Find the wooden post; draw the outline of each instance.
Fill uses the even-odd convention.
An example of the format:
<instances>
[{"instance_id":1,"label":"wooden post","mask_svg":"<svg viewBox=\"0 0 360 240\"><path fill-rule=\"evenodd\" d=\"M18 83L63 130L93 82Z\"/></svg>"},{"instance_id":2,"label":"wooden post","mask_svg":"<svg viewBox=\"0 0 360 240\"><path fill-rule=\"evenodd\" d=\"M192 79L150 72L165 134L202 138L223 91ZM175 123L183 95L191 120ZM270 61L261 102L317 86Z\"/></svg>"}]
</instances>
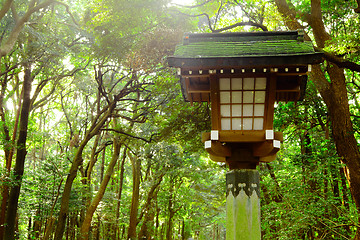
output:
<instances>
[{"instance_id":1,"label":"wooden post","mask_svg":"<svg viewBox=\"0 0 360 240\"><path fill-rule=\"evenodd\" d=\"M233 169L226 174L227 196L226 209L227 213L226 226L226 240L261 240L260 211L260 185L259 172L254 169Z\"/></svg>"}]
</instances>

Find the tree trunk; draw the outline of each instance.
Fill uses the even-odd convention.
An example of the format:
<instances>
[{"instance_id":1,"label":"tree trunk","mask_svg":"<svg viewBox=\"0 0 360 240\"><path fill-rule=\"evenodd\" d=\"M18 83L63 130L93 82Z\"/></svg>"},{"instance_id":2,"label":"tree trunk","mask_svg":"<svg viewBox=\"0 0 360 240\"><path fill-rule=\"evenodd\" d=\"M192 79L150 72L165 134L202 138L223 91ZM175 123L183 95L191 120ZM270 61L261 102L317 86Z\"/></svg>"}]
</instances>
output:
<instances>
[{"instance_id":1,"label":"tree trunk","mask_svg":"<svg viewBox=\"0 0 360 240\"><path fill-rule=\"evenodd\" d=\"M130 154L128 154L132 164L133 184L133 189L131 205L130 214L130 220L128 230L128 239L135 240L136 238L136 231L138 210L139 200L140 177L141 164L140 159L135 156L133 156Z\"/></svg>"},{"instance_id":2,"label":"tree trunk","mask_svg":"<svg viewBox=\"0 0 360 240\"><path fill-rule=\"evenodd\" d=\"M108 166L102 182L101 183L100 187L95 197L94 197L86 211L86 214L84 220L80 229L80 235L79 239L84 240L88 240L89 238L89 232L92 218L95 211L97 207L104 195L107 186L109 182L113 172L114 168L119 157L120 151L122 144L116 136L114 139L114 150L111 161L110 162Z\"/></svg>"},{"instance_id":3,"label":"tree trunk","mask_svg":"<svg viewBox=\"0 0 360 240\"><path fill-rule=\"evenodd\" d=\"M36 213L36 216L34 218L33 231L33 235L35 239L39 239L41 231L42 223L42 222L39 217L40 217L41 212L40 211L40 206Z\"/></svg>"},{"instance_id":4,"label":"tree trunk","mask_svg":"<svg viewBox=\"0 0 360 240\"><path fill-rule=\"evenodd\" d=\"M156 214L155 227L155 231L154 235L156 239L157 239L159 235L159 231L160 221L159 222L160 208L158 206L158 202L156 198L155 210L156 208Z\"/></svg>"},{"instance_id":5,"label":"tree trunk","mask_svg":"<svg viewBox=\"0 0 360 240\"><path fill-rule=\"evenodd\" d=\"M185 221L183 218L182 222L181 235L181 240L185 240Z\"/></svg>"},{"instance_id":6,"label":"tree trunk","mask_svg":"<svg viewBox=\"0 0 360 240\"><path fill-rule=\"evenodd\" d=\"M4 106L4 102L3 102L7 86L8 77L6 73L1 82L0 105L0 118L3 123L3 129L2 129L5 139L6 144L4 148L5 158L5 165L7 170L7 174L9 174L11 170L11 163L13 152L14 146L13 148L14 138L11 142L10 136L10 132L8 127L6 123L6 119ZM4 228L6 213L6 209L9 192L9 188L6 184L1 187L1 194L2 198L1 201L0 224L0 240L3 240L4 232ZM17 129L20 107L17 112L14 128L14 133L18 130ZM13 137L17 135L13 134ZM21 98L18 100L21 101Z\"/></svg>"},{"instance_id":7,"label":"tree trunk","mask_svg":"<svg viewBox=\"0 0 360 240\"><path fill-rule=\"evenodd\" d=\"M57 240L62 240L63 233L65 229L65 224L68 217L68 210L69 206L70 196L72 185L73 182L76 177L78 168L82 162L82 152L84 148L86 143L85 144L81 144L75 156L65 183L64 190L62 195L62 199L58 219L57 227L56 227L54 239Z\"/></svg>"},{"instance_id":8,"label":"tree trunk","mask_svg":"<svg viewBox=\"0 0 360 240\"><path fill-rule=\"evenodd\" d=\"M142 226L139 233L139 240L142 239L151 239L149 238L155 234L153 233L148 230L149 226L153 226L154 224L155 210L154 200L158 199L157 198L157 194L159 189L158 187L162 181L164 174L159 175L156 180L149 190L146 202L143 208L142 213L146 212L145 213L145 215ZM141 219L140 217L139 222Z\"/></svg>"},{"instance_id":9,"label":"tree trunk","mask_svg":"<svg viewBox=\"0 0 360 240\"><path fill-rule=\"evenodd\" d=\"M85 171L81 168L80 167L80 171L82 175L82 179L81 181L84 186L86 192L90 193L91 191L91 176L93 168L97 160L97 156L96 152L101 136L101 134L97 134L94 141L92 148L90 159ZM82 225L85 217L86 211L91 202L91 194L84 194L82 197L82 203L84 207L84 208L81 209L80 214L80 225ZM106 147L103 151L105 152Z\"/></svg>"},{"instance_id":10,"label":"tree trunk","mask_svg":"<svg viewBox=\"0 0 360 240\"><path fill-rule=\"evenodd\" d=\"M65 225L68 213L70 197L71 190L75 177L76 179L78 169L82 163L83 159L82 158L82 154L85 147L92 137L96 135L100 130L108 119L112 113L116 105L116 101L111 102L103 116L99 116L99 121L94 123L90 128L84 139L80 144L79 148L76 151L69 173L67 177L62 196L60 210L58 218L58 221L55 233L54 240L61 240L65 229Z\"/></svg>"},{"instance_id":11,"label":"tree trunk","mask_svg":"<svg viewBox=\"0 0 360 240\"><path fill-rule=\"evenodd\" d=\"M166 237L167 240L171 240L173 239L172 235L173 229L173 218L175 214L173 200L174 202L174 180L172 177L170 181L169 191L169 195L168 210L168 214L169 214L167 226Z\"/></svg>"},{"instance_id":12,"label":"tree trunk","mask_svg":"<svg viewBox=\"0 0 360 240\"><path fill-rule=\"evenodd\" d=\"M48 240L49 239L52 232L55 221L55 217L52 216L48 218L46 222L46 225L44 233L44 237L41 239L46 240Z\"/></svg>"},{"instance_id":13,"label":"tree trunk","mask_svg":"<svg viewBox=\"0 0 360 240\"><path fill-rule=\"evenodd\" d=\"M342 188L342 200L344 207L348 210L350 210L349 200L348 193L348 188L346 180L345 172L345 168L344 167L339 169L340 172L339 173L341 181Z\"/></svg>"},{"instance_id":14,"label":"tree trunk","mask_svg":"<svg viewBox=\"0 0 360 240\"><path fill-rule=\"evenodd\" d=\"M331 121L333 137L335 142L337 152L342 161L348 167L349 173L347 176L350 184L350 190L354 199L359 215L360 213L360 154L354 134L354 130L352 125L349 108L344 70L330 63L326 70L330 78L329 82L320 66L316 65L311 73L311 78L314 82L318 90L327 106ZM331 40L330 36L326 31L325 26L322 20L321 0L311 0L311 15L305 15L305 20L309 23L313 30L313 34L318 47L323 48L327 41ZM286 25L292 30L301 29L302 27L296 18L297 14L295 10L290 8L286 0L274 0L280 13L283 15ZM355 239L360 239L360 228L357 228Z\"/></svg>"},{"instance_id":15,"label":"tree trunk","mask_svg":"<svg viewBox=\"0 0 360 240\"><path fill-rule=\"evenodd\" d=\"M119 186L117 198L116 217L116 231L117 239L120 240L120 228L119 224L120 210L120 206L122 194L123 184L125 167L126 157L126 153L127 149L125 146L123 153L123 157L121 162L120 171L119 182Z\"/></svg>"},{"instance_id":16,"label":"tree trunk","mask_svg":"<svg viewBox=\"0 0 360 240\"><path fill-rule=\"evenodd\" d=\"M32 223L32 219L33 218L29 217L28 226L28 239L31 240L32 238L32 233L31 229Z\"/></svg>"},{"instance_id":17,"label":"tree trunk","mask_svg":"<svg viewBox=\"0 0 360 240\"><path fill-rule=\"evenodd\" d=\"M347 177L350 184L350 189L359 213L360 213L360 155L355 137L353 133L354 132L351 121L348 102L344 72L336 66L331 66L328 70L331 81L331 85L327 88L319 90L328 108L331 119L333 135L337 152L343 163L347 165L349 171ZM313 76L318 78L323 77L323 73L321 72L320 67L316 67ZM360 228L358 228L355 239L360 239Z\"/></svg>"},{"instance_id":18,"label":"tree trunk","mask_svg":"<svg viewBox=\"0 0 360 240\"><path fill-rule=\"evenodd\" d=\"M60 190L63 182L63 180L62 178L58 186L56 195L51 208L50 211L49 215L46 221L44 232L44 237L41 239L46 240L47 240L51 237L50 236L52 233L55 220L55 218L53 215L56 204L60 194Z\"/></svg>"},{"instance_id":19,"label":"tree trunk","mask_svg":"<svg viewBox=\"0 0 360 240\"><path fill-rule=\"evenodd\" d=\"M274 172L270 164L269 163L265 163L265 165L267 168L271 177L275 184L275 192L272 198L273 200L274 201L278 203L283 201L283 196L281 192L281 189ZM263 189L263 193L264 192L266 193L266 189L265 192Z\"/></svg>"},{"instance_id":20,"label":"tree trunk","mask_svg":"<svg viewBox=\"0 0 360 240\"><path fill-rule=\"evenodd\" d=\"M105 163L105 154L106 156L105 152L106 153L105 149L104 149L101 160L100 175L100 182L102 182L104 177L105 165L104 167Z\"/></svg>"},{"instance_id":21,"label":"tree trunk","mask_svg":"<svg viewBox=\"0 0 360 240\"><path fill-rule=\"evenodd\" d=\"M14 173L15 179L18 182L12 186L10 191L6 219L6 224L4 236L5 240L10 240L15 239L15 228L17 212L20 190L22 178L24 171L25 158L27 153L26 148L27 132L29 116L31 100L30 97L32 80L31 71L30 67L26 67L25 72L23 86L23 101L21 111L20 124L19 131L19 135L17 143L17 149L16 160L14 169Z\"/></svg>"}]
</instances>

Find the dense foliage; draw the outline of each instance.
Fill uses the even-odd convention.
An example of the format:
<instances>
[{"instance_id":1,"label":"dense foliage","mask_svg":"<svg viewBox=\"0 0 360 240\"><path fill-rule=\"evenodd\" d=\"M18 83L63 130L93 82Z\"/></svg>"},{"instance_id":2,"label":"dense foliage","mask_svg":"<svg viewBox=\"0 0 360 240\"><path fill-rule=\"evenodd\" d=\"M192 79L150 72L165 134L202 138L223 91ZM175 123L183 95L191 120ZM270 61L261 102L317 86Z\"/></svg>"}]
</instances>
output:
<instances>
[{"instance_id":1,"label":"dense foliage","mask_svg":"<svg viewBox=\"0 0 360 240\"><path fill-rule=\"evenodd\" d=\"M194 1L192 6L184 6L164 0L77 0L2 0L0 12L0 132L1 182L0 239L189 239L225 239L225 178L226 166L210 161L202 146L200 133L210 129L210 107L208 103L190 105L184 102L174 69L167 67L166 60L187 31L200 32L286 30L301 26L320 51L324 51L326 58L324 63L310 76L304 101L295 103L278 103L273 126L284 133L285 141L276 161L271 164L260 164L262 197L262 239L353 239L359 226L359 209L355 186L356 182L353 160L343 152L334 114L335 106L329 99L341 96L335 91L342 86L335 81L333 67L340 66L345 86L345 98L339 100L341 106L349 106L347 113L352 122L351 131L344 127L348 134L359 142L360 120L358 95L360 91L359 58L358 6L356 1L308 1L202 0ZM318 16L314 8L320 3L321 19L328 33L323 43L311 17ZM320 70L325 81L335 86L333 96L316 79ZM357 146L347 151L359 152Z\"/></svg>"}]
</instances>

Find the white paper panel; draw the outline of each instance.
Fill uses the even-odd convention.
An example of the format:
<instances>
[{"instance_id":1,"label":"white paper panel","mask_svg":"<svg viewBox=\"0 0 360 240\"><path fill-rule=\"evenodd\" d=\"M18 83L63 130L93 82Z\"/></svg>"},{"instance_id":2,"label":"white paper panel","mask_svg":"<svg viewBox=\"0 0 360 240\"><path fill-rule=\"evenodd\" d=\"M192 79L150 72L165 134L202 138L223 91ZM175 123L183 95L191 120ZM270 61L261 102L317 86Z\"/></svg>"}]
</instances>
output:
<instances>
[{"instance_id":1,"label":"white paper panel","mask_svg":"<svg viewBox=\"0 0 360 240\"><path fill-rule=\"evenodd\" d=\"M264 91L256 91L255 94L255 103L265 103L265 96L266 92Z\"/></svg>"},{"instance_id":2,"label":"white paper panel","mask_svg":"<svg viewBox=\"0 0 360 240\"><path fill-rule=\"evenodd\" d=\"M220 78L219 81L219 89L222 90L230 90L230 78Z\"/></svg>"},{"instance_id":3,"label":"white paper panel","mask_svg":"<svg viewBox=\"0 0 360 240\"><path fill-rule=\"evenodd\" d=\"M253 90L254 88L254 78L244 78L243 81L244 81L243 85L243 89L246 90Z\"/></svg>"},{"instance_id":4,"label":"white paper panel","mask_svg":"<svg viewBox=\"0 0 360 240\"><path fill-rule=\"evenodd\" d=\"M221 130L231 130L230 127L231 127L230 124L230 118L222 118L221 121Z\"/></svg>"},{"instance_id":5,"label":"white paper panel","mask_svg":"<svg viewBox=\"0 0 360 240\"><path fill-rule=\"evenodd\" d=\"M253 103L254 99L253 100L254 95L254 91L244 91L243 94L243 102L246 103Z\"/></svg>"},{"instance_id":6,"label":"white paper panel","mask_svg":"<svg viewBox=\"0 0 360 240\"><path fill-rule=\"evenodd\" d=\"M266 88L266 78L256 78L255 87L256 90L265 90Z\"/></svg>"},{"instance_id":7,"label":"white paper panel","mask_svg":"<svg viewBox=\"0 0 360 240\"><path fill-rule=\"evenodd\" d=\"M234 117L238 117L242 116L242 105L232 105L232 116Z\"/></svg>"},{"instance_id":8,"label":"white paper panel","mask_svg":"<svg viewBox=\"0 0 360 240\"><path fill-rule=\"evenodd\" d=\"M254 106L254 116L264 116L264 112L265 106L264 104L258 104Z\"/></svg>"},{"instance_id":9,"label":"white paper panel","mask_svg":"<svg viewBox=\"0 0 360 240\"><path fill-rule=\"evenodd\" d=\"M243 121L243 130L252 130L252 120L254 119L250 118L244 118Z\"/></svg>"},{"instance_id":10,"label":"white paper panel","mask_svg":"<svg viewBox=\"0 0 360 240\"><path fill-rule=\"evenodd\" d=\"M244 104L243 107L243 116L253 116L253 105L251 104Z\"/></svg>"},{"instance_id":11,"label":"white paper panel","mask_svg":"<svg viewBox=\"0 0 360 240\"><path fill-rule=\"evenodd\" d=\"M242 90L242 78L233 78L232 80L232 84L231 86L232 90Z\"/></svg>"},{"instance_id":12,"label":"white paper panel","mask_svg":"<svg viewBox=\"0 0 360 240\"><path fill-rule=\"evenodd\" d=\"M233 118L232 121L232 130L241 130L241 118Z\"/></svg>"},{"instance_id":13,"label":"white paper panel","mask_svg":"<svg viewBox=\"0 0 360 240\"><path fill-rule=\"evenodd\" d=\"M232 95L232 103L241 103L242 101L242 93L241 91L235 92L233 90Z\"/></svg>"},{"instance_id":14,"label":"white paper panel","mask_svg":"<svg viewBox=\"0 0 360 240\"><path fill-rule=\"evenodd\" d=\"M229 117L231 116L230 111L230 105L221 105L220 108L220 112L222 117Z\"/></svg>"},{"instance_id":15,"label":"white paper panel","mask_svg":"<svg viewBox=\"0 0 360 240\"><path fill-rule=\"evenodd\" d=\"M264 121L263 118L255 118L254 121L254 129L252 130L263 130L263 125Z\"/></svg>"},{"instance_id":16,"label":"white paper panel","mask_svg":"<svg viewBox=\"0 0 360 240\"><path fill-rule=\"evenodd\" d=\"M281 146L281 142L278 140L273 140L273 147L276 148L280 148Z\"/></svg>"},{"instance_id":17,"label":"white paper panel","mask_svg":"<svg viewBox=\"0 0 360 240\"><path fill-rule=\"evenodd\" d=\"M227 92L220 92L220 103L230 103L230 92L226 91Z\"/></svg>"}]
</instances>

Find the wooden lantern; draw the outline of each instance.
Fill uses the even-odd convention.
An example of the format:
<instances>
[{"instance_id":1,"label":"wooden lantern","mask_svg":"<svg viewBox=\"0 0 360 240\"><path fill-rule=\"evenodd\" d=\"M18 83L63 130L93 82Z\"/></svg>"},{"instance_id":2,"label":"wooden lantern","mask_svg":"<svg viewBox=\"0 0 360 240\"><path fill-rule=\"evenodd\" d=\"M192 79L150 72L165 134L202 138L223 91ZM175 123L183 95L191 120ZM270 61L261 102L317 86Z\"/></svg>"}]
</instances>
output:
<instances>
[{"instance_id":1,"label":"wooden lantern","mask_svg":"<svg viewBox=\"0 0 360 240\"><path fill-rule=\"evenodd\" d=\"M321 62L321 54L315 52L311 43L303 40L303 31L291 31L287 32L254 32L215 34L208 33L198 34L186 34L182 45L178 45L174 55L168 58L169 65L178 68L182 90L185 100L191 102L211 102L212 132L203 134L203 140L212 160L222 162L227 162L231 168L253 168L260 162L269 162L274 160L282 139L282 133L273 131L274 102L279 101L300 101L304 95L307 79L307 72L311 70L311 64Z\"/></svg>"}]
</instances>

